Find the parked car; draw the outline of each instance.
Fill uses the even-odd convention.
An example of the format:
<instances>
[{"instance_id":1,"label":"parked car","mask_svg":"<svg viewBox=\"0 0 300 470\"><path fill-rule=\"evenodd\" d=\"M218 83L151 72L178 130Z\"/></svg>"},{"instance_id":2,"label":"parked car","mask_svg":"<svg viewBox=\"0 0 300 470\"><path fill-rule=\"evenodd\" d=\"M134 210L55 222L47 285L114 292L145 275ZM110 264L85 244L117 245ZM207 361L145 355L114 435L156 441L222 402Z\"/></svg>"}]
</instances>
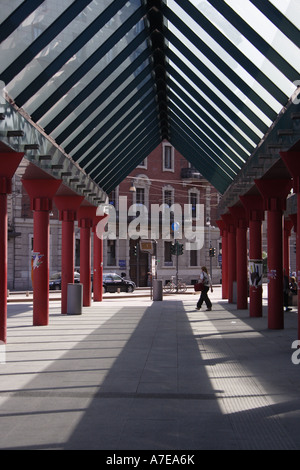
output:
<instances>
[{"instance_id":1,"label":"parked car","mask_svg":"<svg viewBox=\"0 0 300 470\"><path fill-rule=\"evenodd\" d=\"M117 292L119 288L121 292L132 292L134 291L136 286L134 282L125 279L115 273L106 273L104 274L103 275L103 291L106 292Z\"/></svg>"},{"instance_id":2,"label":"parked car","mask_svg":"<svg viewBox=\"0 0 300 470\"><path fill-rule=\"evenodd\" d=\"M52 290L61 290L61 272L58 272L51 275L49 281L49 289ZM80 273L76 272L74 272L74 283L79 283L80 281Z\"/></svg>"}]
</instances>

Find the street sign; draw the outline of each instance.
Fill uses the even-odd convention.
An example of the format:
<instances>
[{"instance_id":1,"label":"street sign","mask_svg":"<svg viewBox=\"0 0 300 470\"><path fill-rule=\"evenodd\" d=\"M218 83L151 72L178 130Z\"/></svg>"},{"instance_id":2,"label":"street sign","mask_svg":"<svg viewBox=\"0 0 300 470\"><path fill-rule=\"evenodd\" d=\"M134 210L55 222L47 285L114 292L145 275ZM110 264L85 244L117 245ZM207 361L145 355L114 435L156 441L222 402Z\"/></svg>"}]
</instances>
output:
<instances>
[{"instance_id":1,"label":"street sign","mask_svg":"<svg viewBox=\"0 0 300 470\"><path fill-rule=\"evenodd\" d=\"M175 232L176 232L180 229L180 225L179 222L173 222L171 228L172 226L172 230Z\"/></svg>"},{"instance_id":2,"label":"street sign","mask_svg":"<svg viewBox=\"0 0 300 470\"><path fill-rule=\"evenodd\" d=\"M155 242L152 240L140 240L140 250L143 252L147 252L153 255L155 254Z\"/></svg>"}]
</instances>

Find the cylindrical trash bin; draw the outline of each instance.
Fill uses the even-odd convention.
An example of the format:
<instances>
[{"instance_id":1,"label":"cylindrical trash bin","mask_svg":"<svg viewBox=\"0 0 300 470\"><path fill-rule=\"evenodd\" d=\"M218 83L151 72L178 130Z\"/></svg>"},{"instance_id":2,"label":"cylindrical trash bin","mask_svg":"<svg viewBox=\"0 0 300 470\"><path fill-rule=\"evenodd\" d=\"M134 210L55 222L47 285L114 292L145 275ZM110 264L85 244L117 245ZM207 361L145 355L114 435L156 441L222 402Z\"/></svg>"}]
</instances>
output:
<instances>
[{"instance_id":1,"label":"cylindrical trash bin","mask_svg":"<svg viewBox=\"0 0 300 470\"><path fill-rule=\"evenodd\" d=\"M163 291L162 280L153 279L153 301L162 301L163 299Z\"/></svg>"},{"instance_id":2,"label":"cylindrical trash bin","mask_svg":"<svg viewBox=\"0 0 300 470\"><path fill-rule=\"evenodd\" d=\"M67 314L72 315L81 315L82 313L83 301L83 284L79 283L68 283L67 296Z\"/></svg>"}]
</instances>

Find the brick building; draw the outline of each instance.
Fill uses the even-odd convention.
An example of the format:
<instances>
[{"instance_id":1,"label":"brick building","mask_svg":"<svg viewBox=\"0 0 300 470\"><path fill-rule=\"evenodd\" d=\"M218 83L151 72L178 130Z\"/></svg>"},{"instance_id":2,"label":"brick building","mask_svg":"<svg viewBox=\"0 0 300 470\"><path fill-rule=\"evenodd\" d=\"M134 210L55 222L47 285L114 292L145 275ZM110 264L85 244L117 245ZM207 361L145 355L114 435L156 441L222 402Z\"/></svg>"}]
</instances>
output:
<instances>
[{"instance_id":1,"label":"brick building","mask_svg":"<svg viewBox=\"0 0 300 470\"><path fill-rule=\"evenodd\" d=\"M202 211L203 246L199 249L184 250L183 256L179 256L179 277L189 284L197 279L202 265L211 266L214 281L219 283L221 271L219 260L220 247L219 242L219 231L216 227L217 206L219 201L219 194L166 140L154 150L109 196L111 204L115 209L119 221L120 199L124 199L127 204L127 211L134 204L142 204L148 212L148 231L142 234L143 238L151 239L151 223L153 227L153 220L151 216L153 205L160 205L165 204L170 207L174 204L180 205L182 209L181 213L184 217L184 205L190 205L192 212L192 224L196 225L196 204L201 205ZM139 239L128 236L126 240L118 236L105 240L104 261L105 271L112 271L123 272L140 286L145 286L149 283L148 276L151 260L148 254L139 250ZM157 240L157 276L165 282L175 275L175 256L171 256L171 245L177 237L179 242L187 246L184 231L183 220L176 220L176 214L170 213L170 233L163 233L161 226ZM216 250L214 259L209 259L209 249L211 245ZM174 221L182 228L181 233L174 231ZM128 223L133 219L129 214Z\"/></svg>"}]
</instances>

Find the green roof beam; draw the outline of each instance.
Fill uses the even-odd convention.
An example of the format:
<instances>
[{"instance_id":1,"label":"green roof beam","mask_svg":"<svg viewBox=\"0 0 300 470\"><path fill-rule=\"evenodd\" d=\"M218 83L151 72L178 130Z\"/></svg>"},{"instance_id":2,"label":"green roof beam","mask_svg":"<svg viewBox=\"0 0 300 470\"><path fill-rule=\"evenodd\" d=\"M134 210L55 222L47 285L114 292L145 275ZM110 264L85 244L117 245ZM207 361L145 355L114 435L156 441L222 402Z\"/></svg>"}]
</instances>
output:
<instances>
[{"instance_id":1,"label":"green roof beam","mask_svg":"<svg viewBox=\"0 0 300 470\"><path fill-rule=\"evenodd\" d=\"M97 158L97 164L90 168L88 166L85 170L90 173L95 176L97 170L97 177L104 172L107 176L109 169L114 168L115 163L119 163L118 155L123 151L125 151L128 149L133 149L137 144L141 134L146 134L146 128L148 132L152 129L154 120L158 123L157 118L156 112L152 111L142 122L139 119L134 123L138 125L133 129L131 133L125 131L123 134L124 141L120 142L120 141L114 144L111 144L110 148L105 150L103 156L99 155ZM100 165L101 167L100 172L99 169ZM113 153L113 156L110 155Z\"/></svg>"},{"instance_id":2,"label":"green roof beam","mask_svg":"<svg viewBox=\"0 0 300 470\"><path fill-rule=\"evenodd\" d=\"M45 0L25 0L1 23L0 28L0 44L15 31L25 19L41 5Z\"/></svg>"},{"instance_id":3,"label":"green roof beam","mask_svg":"<svg viewBox=\"0 0 300 470\"><path fill-rule=\"evenodd\" d=\"M191 3L187 0L175 0L181 8L183 8L198 24L202 28L238 63L280 103L284 106L287 101L287 97L267 75L266 75L249 59L224 35Z\"/></svg>"},{"instance_id":4,"label":"green roof beam","mask_svg":"<svg viewBox=\"0 0 300 470\"><path fill-rule=\"evenodd\" d=\"M282 14L270 1L266 2L265 0L250 0L256 7L259 10L287 37L300 49L300 37L299 30L294 24L289 21L287 17Z\"/></svg>"},{"instance_id":5,"label":"green roof beam","mask_svg":"<svg viewBox=\"0 0 300 470\"><path fill-rule=\"evenodd\" d=\"M194 83L196 87L204 93L215 105L218 108L234 123L238 125L241 130L252 140L255 142L259 141L261 137L252 130L245 122L241 120L238 114L232 109L212 90L192 71L188 68L184 62L179 59L174 52L167 48L167 55L181 71L184 74ZM268 126L262 122L260 129L259 129L262 134L268 130Z\"/></svg>"},{"instance_id":6,"label":"green roof beam","mask_svg":"<svg viewBox=\"0 0 300 470\"><path fill-rule=\"evenodd\" d=\"M205 116L211 116L216 119L215 128L220 129L224 128L228 133L233 138L238 141L241 146L247 151L251 153L255 145L255 140L252 145L240 132L240 131L233 126L228 119L224 119L220 112L215 108L193 87L186 81L182 75L169 65L167 67L170 72L171 76L178 82L185 91L191 95L200 106L204 108L203 115L203 119L206 120ZM176 88L177 86L174 80L169 80L170 88L174 89L177 92ZM255 139L257 140L256 134L254 134Z\"/></svg>"},{"instance_id":7,"label":"green roof beam","mask_svg":"<svg viewBox=\"0 0 300 470\"><path fill-rule=\"evenodd\" d=\"M171 84L170 82L170 89L168 95L171 100L176 101L177 97L179 97L184 107L189 107L195 114L198 118L199 124L201 121L201 126L205 132L213 138L220 139L224 142L239 155L241 160L245 161L249 157L250 153L246 152L245 149L238 145L235 140L233 140L231 135L225 132L221 127L217 125L215 121L206 114L203 111L194 100L193 100L174 82Z\"/></svg>"},{"instance_id":8,"label":"green roof beam","mask_svg":"<svg viewBox=\"0 0 300 470\"><path fill-rule=\"evenodd\" d=\"M56 141L60 144L70 136L76 129L80 125L100 106L102 102L122 84L149 56L149 51L145 49L120 75L88 106L85 109L80 115L57 136ZM61 122L64 119L86 99L110 74L116 71L117 67L121 65L126 58L131 54L133 48L129 47L131 44L123 51L89 84L73 99L53 121ZM48 129L51 123L44 130ZM70 150L65 149L68 153Z\"/></svg>"},{"instance_id":9,"label":"green roof beam","mask_svg":"<svg viewBox=\"0 0 300 470\"><path fill-rule=\"evenodd\" d=\"M218 155L208 146L190 129L188 125L172 112L171 115L171 120L174 127L175 125L178 132L179 128L190 140L199 150L203 156L205 155L206 162L211 165L213 165L217 168L219 172L228 174L231 179L239 172L228 166L224 160Z\"/></svg>"},{"instance_id":10,"label":"green roof beam","mask_svg":"<svg viewBox=\"0 0 300 470\"><path fill-rule=\"evenodd\" d=\"M247 100L251 100L254 105L270 119L274 120L277 116L276 111L267 103L233 70L202 41L181 20L179 20L182 24L185 36L195 45L199 48L199 49L220 71L223 74L243 93ZM216 76L199 58L195 56L189 48L182 43L176 35L169 30L166 30L166 38L212 83L241 111L250 119L256 121L257 117L247 106L242 100L237 97L235 93L224 84L221 79ZM197 44L197 39L199 40L200 44Z\"/></svg>"},{"instance_id":11,"label":"green roof beam","mask_svg":"<svg viewBox=\"0 0 300 470\"><path fill-rule=\"evenodd\" d=\"M202 123L198 121L196 115L191 115L191 111L182 104L174 101L169 107L175 114L191 128L197 136L217 154L221 152L225 156L221 160L225 162L227 161L235 167L239 171L245 162L245 160L242 161L230 148L224 148L224 143L219 139L211 134L208 129L204 130ZM185 118L187 117L189 121Z\"/></svg>"},{"instance_id":12,"label":"green roof beam","mask_svg":"<svg viewBox=\"0 0 300 470\"><path fill-rule=\"evenodd\" d=\"M150 78L150 67L146 66L128 85L117 94L117 90L115 86L123 84L122 77L126 77L126 71L118 77L117 81L113 81L111 85L98 96L92 105L92 109L101 109L101 112L97 115L88 123L86 125L82 131L77 133L73 139L65 146L66 151L70 153L100 124L104 120L113 112L116 116L116 121L118 118L118 112L114 112L120 105L134 90L136 88L138 89L144 79L145 80L148 75ZM111 96L115 96L105 107L101 104L105 102L106 98ZM147 83L149 89L152 86L149 79ZM141 96L137 91L137 97ZM143 90L146 90L143 85ZM126 106L130 106L131 100L130 103Z\"/></svg>"},{"instance_id":13,"label":"green roof beam","mask_svg":"<svg viewBox=\"0 0 300 470\"><path fill-rule=\"evenodd\" d=\"M265 40L225 2L221 2L218 0L208 0L211 5L221 14L258 50L277 68L292 82L299 78L299 71L295 70L292 65L291 65Z\"/></svg>"},{"instance_id":14,"label":"green roof beam","mask_svg":"<svg viewBox=\"0 0 300 470\"><path fill-rule=\"evenodd\" d=\"M86 145L82 154L83 156L85 152L88 152L83 158L78 161L79 165L84 167L98 158L101 153L124 129L129 129L129 127L136 118L138 116L142 113L151 105L153 106L154 95L153 90L146 94L142 100L137 102L137 105L132 108L129 112L125 111L121 118L116 124L115 115L109 121L108 126L104 126L96 132L95 139L91 143L92 146L95 140L97 145L89 150ZM90 140L86 143L89 144ZM107 133L105 132L110 131Z\"/></svg>"},{"instance_id":15,"label":"green roof beam","mask_svg":"<svg viewBox=\"0 0 300 470\"><path fill-rule=\"evenodd\" d=\"M56 88L55 92L50 95L32 114L31 116L34 121L38 121L52 107L77 83L112 49L141 18L145 9L141 7L133 13L107 40L82 64L78 67L70 77L63 82L60 86ZM41 86L41 74L38 78L40 88ZM46 81L48 78L46 75Z\"/></svg>"},{"instance_id":16,"label":"green roof beam","mask_svg":"<svg viewBox=\"0 0 300 470\"><path fill-rule=\"evenodd\" d=\"M160 139L158 135L151 137L145 141L143 141L136 155L130 158L129 164L126 171L120 174L120 171L116 173L115 177L109 182L104 185L106 193L108 194L114 189L135 169L137 165L147 157L160 143Z\"/></svg>"}]
</instances>

